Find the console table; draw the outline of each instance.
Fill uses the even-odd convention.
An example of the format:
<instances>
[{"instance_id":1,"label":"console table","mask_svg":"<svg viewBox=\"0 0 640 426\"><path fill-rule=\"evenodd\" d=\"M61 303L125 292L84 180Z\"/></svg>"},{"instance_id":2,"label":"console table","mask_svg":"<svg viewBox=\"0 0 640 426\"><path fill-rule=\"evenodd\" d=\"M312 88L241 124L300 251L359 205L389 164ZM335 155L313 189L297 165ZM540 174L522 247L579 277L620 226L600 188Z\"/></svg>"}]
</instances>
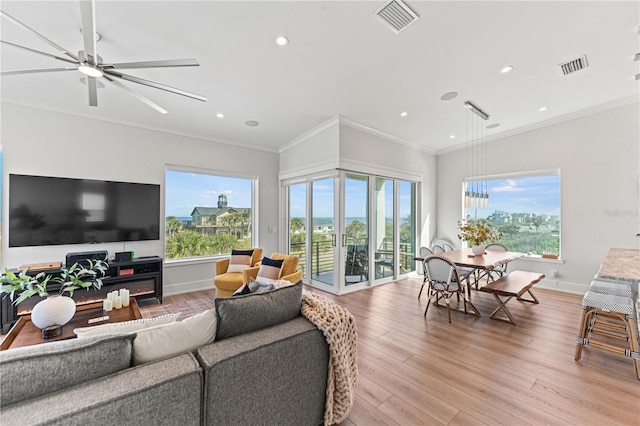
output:
<instances>
[{"instance_id":1,"label":"console table","mask_svg":"<svg viewBox=\"0 0 640 426\"><path fill-rule=\"evenodd\" d=\"M156 299L162 304L163 280L163 258L156 256L135 258L129 261L109 262L109 267L103 281L103 287L99 290L78 290L74 292L73 298L78 306L98 302L105 298L107 293L122 288L130 289L130 296L135 297L138 301L146 299ZM36 295L15 306L7 296L0 301L0 329L3 333L21 316L29 314L35 305L42 299ZM59 272L59 269L50 269L43 272L53 275ZM53 285L49 285L53 293L58 289Z\"/></svg>"}]
</instances>

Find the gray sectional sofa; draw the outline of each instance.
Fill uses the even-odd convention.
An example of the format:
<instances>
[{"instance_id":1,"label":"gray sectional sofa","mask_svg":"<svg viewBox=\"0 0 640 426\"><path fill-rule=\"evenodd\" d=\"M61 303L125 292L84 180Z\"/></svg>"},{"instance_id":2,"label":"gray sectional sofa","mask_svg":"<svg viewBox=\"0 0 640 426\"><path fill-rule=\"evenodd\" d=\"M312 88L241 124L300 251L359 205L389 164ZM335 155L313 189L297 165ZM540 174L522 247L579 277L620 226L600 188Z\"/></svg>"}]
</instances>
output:
<instances>
[{"instance_id":1,"label":"gray sectional sofa","mask_svg":"<svg viewBox=\"0 0 640 426\"><path fill-rule=\"evenodd\" d=\"M264 298L248 299L238 301L215 303L218 310L218 332L223 329L227 336L188 352L136 366L132 364L135 333L99 335L0 352L0 418L3 425L61 424L176 425L250 425L263 424L286 425L317 425L323 423L329 354L327 342L321 331L299 313L271 316L263 322L256 313L255 301L264 302ZM246 329L246 323L257 320L258 329ZM242 328L233 328L233 322L243 319ZM248 307L253 312L246 318Z\"/></svg>"}]
</instances>

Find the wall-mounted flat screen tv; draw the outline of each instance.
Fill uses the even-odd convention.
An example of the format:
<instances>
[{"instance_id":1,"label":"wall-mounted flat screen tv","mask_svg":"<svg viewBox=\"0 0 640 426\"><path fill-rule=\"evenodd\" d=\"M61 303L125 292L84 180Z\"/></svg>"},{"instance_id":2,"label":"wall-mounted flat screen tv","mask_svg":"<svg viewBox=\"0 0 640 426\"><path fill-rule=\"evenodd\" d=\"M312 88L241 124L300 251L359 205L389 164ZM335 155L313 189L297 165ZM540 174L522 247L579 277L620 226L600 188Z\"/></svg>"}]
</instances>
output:
<instances>
[{"instance_id":1,"label":"wall-mounted flat screen tv","mask_svg":"<svg viewBox=\"0 0 640 426\"><path fill-rule=\"evenodd\" d=\"M9 240L9 247L15 247L154 240L159 240L160 218L160 185L81 179L10 174L9 179L9 210L8 214Z\"/></svg>"}]
</instances>

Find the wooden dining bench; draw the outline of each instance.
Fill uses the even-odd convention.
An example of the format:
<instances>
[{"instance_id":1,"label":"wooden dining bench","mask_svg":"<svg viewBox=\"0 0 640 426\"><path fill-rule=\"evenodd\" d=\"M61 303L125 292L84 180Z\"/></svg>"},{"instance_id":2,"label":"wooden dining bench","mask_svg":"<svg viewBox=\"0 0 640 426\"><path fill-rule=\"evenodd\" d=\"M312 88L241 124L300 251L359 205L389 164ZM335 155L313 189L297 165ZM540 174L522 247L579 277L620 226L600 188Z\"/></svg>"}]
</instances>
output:
<instances>
[{"instance_id":1,"label":"wooden dining bench","mask_svg":"<svg viewBox=\"0 0 640 426\"><path fill-rule=\"evenodd\" d=\"M532 292L531 288L545 277L545 274L523 271L514 271L480 288L480 291L491 293L500 305L491 313L490 318L510 323L516 325L515 321L508 309L506 304L515 296L518 300L538 304L538 300ZM507 318L495 316L502 310ZM532 299L525 299L521 297L528 292Z\"/></svg>"}]
</instances>

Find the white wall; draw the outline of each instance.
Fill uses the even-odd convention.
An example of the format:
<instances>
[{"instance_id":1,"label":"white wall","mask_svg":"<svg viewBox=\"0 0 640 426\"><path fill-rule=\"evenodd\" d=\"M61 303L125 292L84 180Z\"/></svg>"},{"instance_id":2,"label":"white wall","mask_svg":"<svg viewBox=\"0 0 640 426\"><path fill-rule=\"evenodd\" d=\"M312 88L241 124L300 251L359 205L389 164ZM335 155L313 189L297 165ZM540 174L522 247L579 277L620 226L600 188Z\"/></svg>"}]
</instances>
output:
<instances>
[{"instance_id":1,"label":"white wall","mask_svg":"<svg viewBox=\"0 0 640 426\"><path fill-rule=\"evenodd\" d=\"M2 103L0 141L3 148L3 217L8 218L8 175L12 173L148 183L164 185L165 164L195 167L226 173L257 175L259 203L258 220L258 243L267 253L278 249L277 233L266 233L267 225L278 224L278 175L279 163L278 154L244 148L128 126ZM7 238L2 239L2 266L12 268L23 264L56 261L63 261L67 252L107 249L111 256L115 251L134 250L137 256L164 254L164 239L152 242L116 243L93 245L69 245L40 247L8 248ZM213 260L165 264L164 285L165 295L205 288L212 288L215 265ZM8 235L6 218L2 224L2 235ZM164 190L161 191L162 216L164 218Z\"/></svg>"},{"instance_id":2,"label":"white wall","mask_svg":"<svg viewBox=\"0 0 640 426\"><path fill-rule=\"evenodd\" d=\"M316 172L332 170L338 168L351 171L417 181L421 182L420 225L418 246L429 242L435 234L436 168L435 156L424 151L388 139L383 136L347 125L338 118L324 124L318 132L311 131L309 136L281 152L280 175L282 179L302 176Z\"/></svg>"},{"instance_id":3,"label":"white wall","mask_svg":"<svg viewBox=\"0 0 640 426\"><path fill-rule=\"evenodd\" d=\"M284 178L309 174L320 170L324 170L336 167L339 159L339 145L340 141L339 132L339 127L334 119L333 124L324 125L319 129L304 136L298 141L294 141L291 146L283 150L280 155L280 177Z\"/></svg>"},{"instance_id":4,"label":"white wall","mask_svg":"<svg viewBox=\"0 0 640 426\"><path fill-rule=\"evenodd\" d=\"M435 235L436 213L436 156L400 143L390 141L382 137L345 125L340 125L340 167L351 170L410 180L417 180L421 182L420 211L420 226L418 230L418 237L417 246L427 245Z\"/></svg>"},{"instance_id":5,"label":"white wall","mask_svg":"<svg viewBox=\"0 0 640 426\"><path fill-rule=\"evenodd\" d=\"M561 169L561 254L564 264L545 261L519 260L510 265L510 269L521 269L545 273L545 286L579 293L584 292L611 247L640 248L640 239L634 236L639 232L640 154L640 108L637 103L600 112L497 140L488 144L489 157L487 175L548 169ZM437 189L438 235L447 237L457 243L457 222L461 217L461 187L465 172L465 151L461 150L438 156L437 160L438 182ZM551 279L551 270L559 270L558 279Z\"/></svg>"}]
</instances>

